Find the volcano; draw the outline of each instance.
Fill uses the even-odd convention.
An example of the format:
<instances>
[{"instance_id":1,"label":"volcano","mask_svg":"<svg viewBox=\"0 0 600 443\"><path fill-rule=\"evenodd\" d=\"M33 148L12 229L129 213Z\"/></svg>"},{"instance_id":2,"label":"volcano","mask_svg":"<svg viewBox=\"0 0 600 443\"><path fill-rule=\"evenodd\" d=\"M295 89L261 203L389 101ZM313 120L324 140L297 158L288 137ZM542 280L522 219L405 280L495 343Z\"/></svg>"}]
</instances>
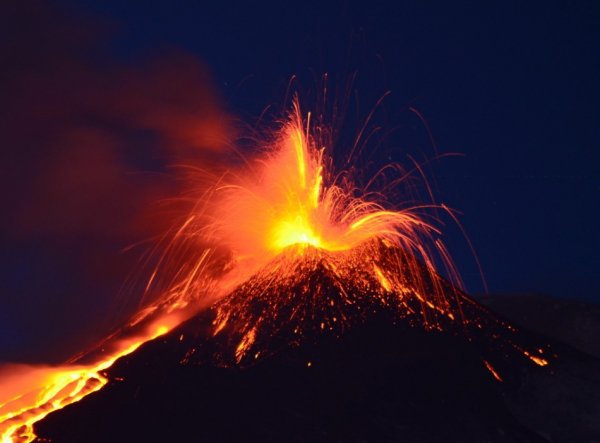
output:
<instances>
[{"instance_id":1,"label":"volcano","mask_svg":"<svg viewBox=\"0 0 600 443\"><path fill-rule=\"evenodd\" d=\"M237 441L276 442L483 442L592 441L598 433L599 362L575 350L512 325L425 268L415 273L414 262L395 246L379 240L350 251L330 252L307 246L291 246L222 299L163 336L149 342L119 360L103 374L110 380L105 388L54 413L35 425L38 442L175 441L221 442ZM415 280L415 274L429 277Z\"/></svg>"},{"instance_id":2,"label":"volcano","mask_svg":"<svg viewBox=\"0 0 600 443\"><path fill-rule=\"evenodd\" d=\"M460 278L436 225L444 213L460 226L455 214L446 205L416 203L409 191L393 205L387 197L412 174L398 165L385 165L369 182L359 188L348 169L336 173L326 148L332 146L332 133L319 117L303 116L296 96L292 112L260 147L254 162L244 161L244 168L222 175L199 174L211 184L192 199L195 208L177 223L146 261L154 264L142 294L156 294L119 329L97 347L57 367L10 368L0 381L0 434L6 442L129 442L133 441L270 442L469 442L590 441L600 434L600 368L596 359L512 324L470 298L461 289ZM361 137L361 131L344 164L351 164ZM385 184L378 192L370 188L382 180ZM386 174L394 172L398 178L388 181Z\"/></svg>"}]
</instances>

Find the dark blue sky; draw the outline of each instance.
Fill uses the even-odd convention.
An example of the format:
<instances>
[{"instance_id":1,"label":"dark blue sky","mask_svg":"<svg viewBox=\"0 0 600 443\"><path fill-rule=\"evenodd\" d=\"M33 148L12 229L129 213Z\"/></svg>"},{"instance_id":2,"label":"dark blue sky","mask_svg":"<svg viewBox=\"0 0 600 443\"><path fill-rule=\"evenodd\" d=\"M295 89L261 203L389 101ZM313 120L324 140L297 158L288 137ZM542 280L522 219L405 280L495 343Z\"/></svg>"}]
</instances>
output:
<instances>
[{"instance_id":1,"label":"dark blue sky","mask_svg":"<svg viewBox=\"0 0 600 443\"><path fill-rule=\"evenodd\" d=\"M143 52L149 53L170 45L194 52L210 66L229 108L243 115L257 116L267 104L278 103L290 76L297 75L307 83L324 72L338 80L358 72L356 87L364 113L385 90L393 92L385 104L386 119L377 123L393 126L399 135L391 136L386 145L396 147L397 160L406 161L404 150L413 155L420 149L431 158L431 146L406 146L420 123L407 115L407 108L414 107L423 114L441 152L461 152L466 157L442 161L435 165L434 175L440 200L464 213L461 219L478 252L491 292L538 292L567 297L600 298L599 260L600 190L599 83L600 73L599 6L593 2L505 2L458 4L454 2L202 2L107 2L82 2L86 11L113 19L121 28L112 48L124 57ZM465 243L452 237L448 239L468 287L476 293L482 289Z\"/></svg>"},{"instance_id":2,"label":"dark blue sky","mask_svg":"<svg viewBox=\"0 0 600 443\"><path fill-rule=\"evenodd\" d=\"M64 1L53 11L42 1L27 6L17 0L7 9L0 36L7 55L1 92L8 98L0 123L6 142L2 151L2 195L10 216L2 219L1 292L6 302L0 317L3 328L0 355L10 359L58 358L39 350L58 341L69 341L64 349L72 350L105 327L95 325L98 315L115 320L114 305L126 310L116 296L136 258L122 256L122 248L134 240L130 232L145 234L133 215L163 196L165 188L153 191L156 180L131 179L129 172L156 169L156 141L127 120L129 113L142 115L142 107L164 102L164 97L144 99L130 93L127 78L137 78L149 91L167 89L184 109L212 99L209 92L183 88L195 74L178 79L163 64L148 70L138 61L180 51L187 54L177 69L201 73L194 58L208 67L226 109L251 125L268 105L281 106L289 79L296 74L300 91L317 90L322 73L328 73L333 94L344 95L348 79L355 73L345 132L357 132L355 115L364 117L385 92L391 90L372 121L386 134L376 155L399 162L435 157L435 152L465 154L436 161L426 167L439 200L462 213L460 219L477 252L491 293L536 293L600 301L599 260L600 190L600 50L600 8L596 2L473 2L469 5L452 2L261 2L147 1ZM458 229L449 224L444 237L471 294L483 292L477 267ZM95 32L105 36L103 56L85 48ZM128 64L130 70L118 75L102 67L109 58L111 65ZM60 147L65 135L71 148L85 141L86 155ZM69 186L79 189L81 195L60 200ZM137 97L132 103L119 101L115 96ZM99 203L91 215L87 200ZM72 63L73 52L87 63ZM71 164L79 165L79 176L73 176ZM106 86L117 77L118 89ZM312 93L302 104L310 109ZM116 104L120 114L105 109Z\"/></svg>"}]
</instances>

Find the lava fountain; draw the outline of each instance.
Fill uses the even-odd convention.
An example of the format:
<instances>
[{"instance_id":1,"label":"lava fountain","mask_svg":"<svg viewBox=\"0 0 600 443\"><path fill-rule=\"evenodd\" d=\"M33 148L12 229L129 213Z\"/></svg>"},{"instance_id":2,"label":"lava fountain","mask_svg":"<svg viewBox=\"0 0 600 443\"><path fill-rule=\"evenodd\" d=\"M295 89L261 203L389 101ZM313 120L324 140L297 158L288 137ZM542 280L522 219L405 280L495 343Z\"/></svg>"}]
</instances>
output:
<instances>
[{"instance_id":1,"label":"lava fountain","mask_svg":"<svg viewBox=\"0 0 600 443\"><path fill-rule=\"evenodd\" d=\"M133 352L142 344L168 332L199 311L207 308L214 313L213 330L209 340L222 344L220 358L224 364L245 365L269 353L268 341L279 337L292 344L316 330L340 335L355 322L374 311L388 311L424 329L465 331L471 328L507 331L515 339L517 331L509 325L486 317L486 312L461 291L459 277L436 227L435 209L450 212L445 206L425 205L385 207L380 194L358 189L347 173L334 173L326 146L320 146L310 113L304 116L296 99L291 112L254 160L248 160L246 168L214 177L185 221L166 239L146 289L159 284L165 286L161 296L145 304L126 326L95 348L60 367L6 367L0 379L0 434L5 443L34 441L33 425L48 414L73 403L105 386L108 369L117 359ZM500 346L540 366L549 364L541 347L526 347L509 338ZM502 377L487 358L482 363L498 381ZM190 353L181 362L195 358Z\"/></svg>"}]
</instances>

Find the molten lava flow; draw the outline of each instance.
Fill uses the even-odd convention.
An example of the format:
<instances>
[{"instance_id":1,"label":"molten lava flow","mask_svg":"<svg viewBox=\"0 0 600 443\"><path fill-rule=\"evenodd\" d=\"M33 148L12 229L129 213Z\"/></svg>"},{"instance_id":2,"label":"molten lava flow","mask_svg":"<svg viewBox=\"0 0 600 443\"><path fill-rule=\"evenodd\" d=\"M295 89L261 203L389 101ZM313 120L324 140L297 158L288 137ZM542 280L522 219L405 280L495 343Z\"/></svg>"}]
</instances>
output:
<instances>
[{"instance_id":1,"label":"molten lava flow","mask_svg":"<svg viewBox=\"0 0 600 443\"><path fill-rule=\"evenodd\" d=\"M458 290L460 280L436 229L423 212L435 206L425 205L390 209L362 195L346 174L332 174L325 146L319 146L309 116L304 120L299 105L295 100L293 112L261 154L249 167L216 178L210 189L204 191L194 211L174 232L160 256L145 290L163 284L162 297L148 304L136 314L127 327L132 328L152 322L146 332L131 339L112 339L105 342L115 350L95 358L91 364L76 364L4 374L0 388L0 431L4 443L33 441L33 424L48 414L99 390L108 381L104 373L118 358L130 353L143 343L165 333L182 320L181 311L217 301L213 337L217 342L223 336L233 350L234 365L267 353L263 342L273 339L277 331L294 343L308 331L343 333L353 318L363 318L368 312L393 310L395 318L405 318L430 330L459 329L466 324L481 328L490 325L476 319L466 319L462 310L470 300ZM540 366L549 363L534 351L518 348L518 352ZM500 382L501 376L488 361L485 365ZM441 266L446 272L450 285L441 277L436 269ZM510 326L494 324L504 331Z\"/></svg>"},{"instance_id":2,"label":"molten lava flow","mask_svg":"<svg viewBox=\"0 0 600 443\"><path fill-rule=\"evenodd\" d=\"M33 424L42 419L51 412L62 408L78 401L84 397L101 389L109 381L104 373L119 358L134 352L141 344L164 334L177 324L174 318L165 318L161 322L153 324L143 335L121 340L112 344L114 350L107 353L93 363L85 365L67 365L56 367L18 365L7 373L0 373L2 377L0 385L0 434L3 443L32 442L35 438Z\"/></svg>"}]
</instances>

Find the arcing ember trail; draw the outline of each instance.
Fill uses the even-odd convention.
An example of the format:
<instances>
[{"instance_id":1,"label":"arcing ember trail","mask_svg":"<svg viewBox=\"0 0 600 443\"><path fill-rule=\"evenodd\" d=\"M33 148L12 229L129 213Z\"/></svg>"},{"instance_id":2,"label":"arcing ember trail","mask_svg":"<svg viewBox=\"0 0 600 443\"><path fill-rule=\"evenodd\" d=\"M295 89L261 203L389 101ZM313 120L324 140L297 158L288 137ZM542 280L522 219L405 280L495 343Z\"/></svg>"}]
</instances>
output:
<instances>
[{"instance_id":1,"label":"arcing ember trail","mask_svg":"<svg viewBox=\"0 0 600 443\"><path fill-rule=\"evenodd\" d=\"M357 190L347 174L334 174L325 147L318 144L310 114L303 116L296 100L293 111L253 164L244 171L216 177L185 222L176 229L148 283L149 287L158 281L167 266L173 276L161 298L146 305L124 328L86 355L60 367L13 367L0 372L0 434L4 443L29 442L35 440L34 424L53 411L59 410L102 388L110 379L110 368L116 360L135 351L142 344L168 333L186 346L179 363L196 365L209 360L223 366L248 366L287 347L315 341L324 334L335 339L375 316L383 316L395 325L463 336L479 345L482 364L496 380L503 381L503 367L510 358L543 367L554 359L549 346L533 343L516 328L500 320L461 291L458 275L427 211L436 209L433 204L396 209L383 207L376 199L377 194ZM195 322L202 318L210 320L205 336L189 338ZM308 357L302 364L310 366L316 363ZM193 253L176 255L182 248ZM450 281L440 276L439 265Z\"/></svg>"}]
</instances>

